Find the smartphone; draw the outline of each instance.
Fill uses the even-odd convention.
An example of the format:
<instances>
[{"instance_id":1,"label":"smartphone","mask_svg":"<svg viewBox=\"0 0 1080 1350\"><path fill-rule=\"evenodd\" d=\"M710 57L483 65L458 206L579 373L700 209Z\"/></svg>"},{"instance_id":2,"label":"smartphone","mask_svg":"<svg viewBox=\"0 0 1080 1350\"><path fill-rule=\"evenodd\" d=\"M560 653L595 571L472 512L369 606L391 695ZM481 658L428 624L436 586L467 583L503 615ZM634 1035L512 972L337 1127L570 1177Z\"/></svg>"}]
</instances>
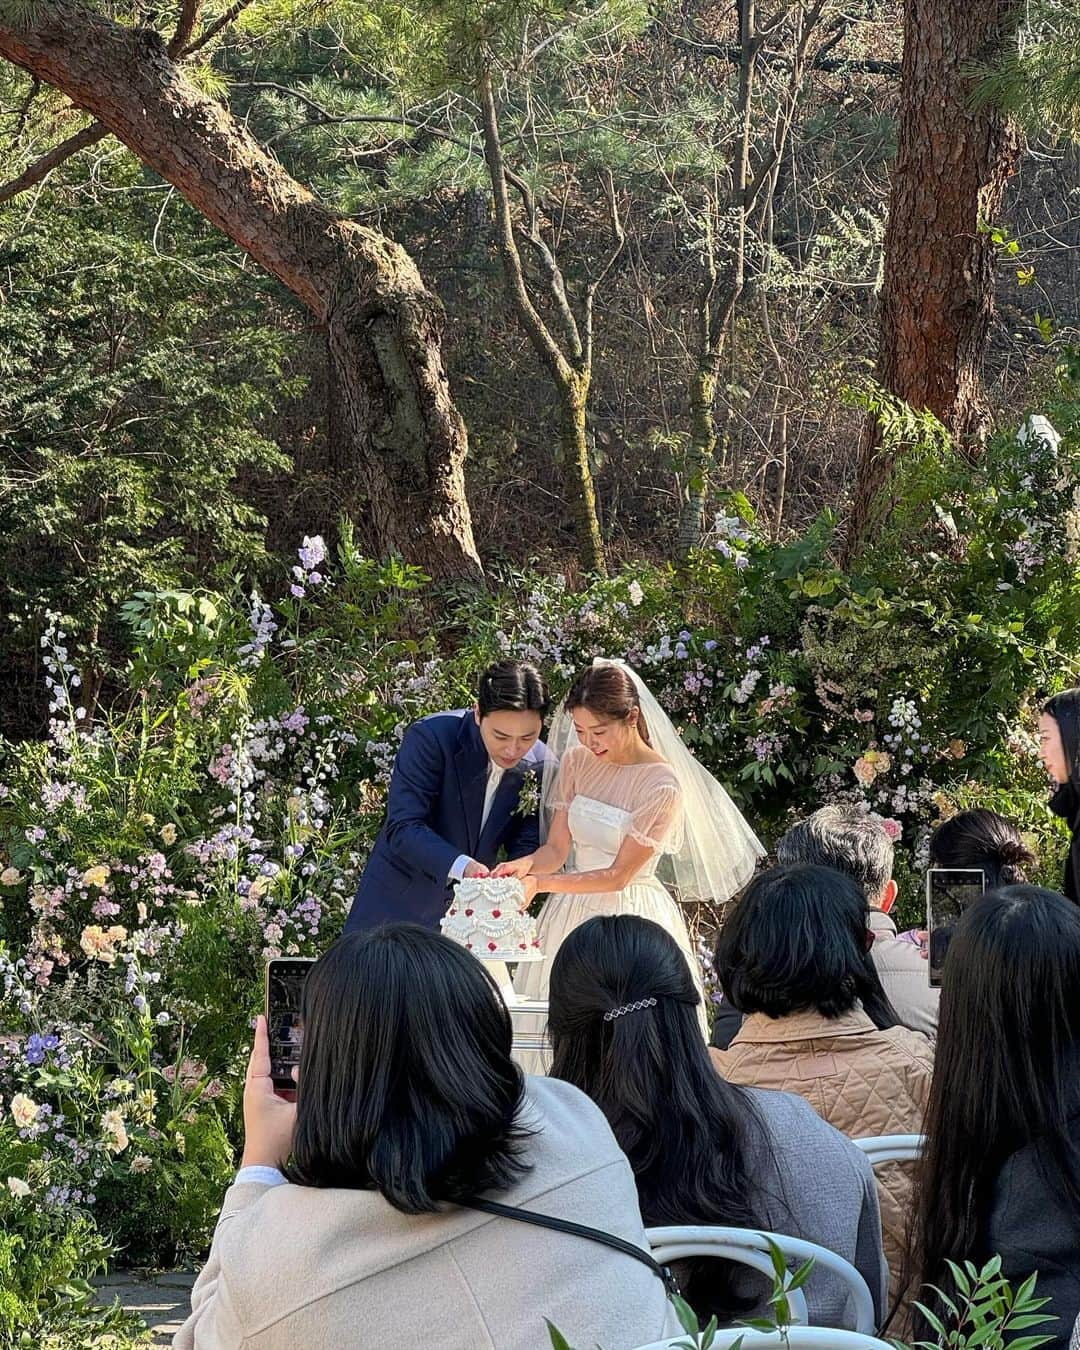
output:
<instances>
[{"instance_id":1,"label":"smartphone","mask_svg":"<svg viewBox=\"0 0 1080 1350\"><path fill-rule=\"evenodd\" d=\"M299 1063L303 1036L301 1013L301 999L304 982L315 958L288 957L269 960L266 965L266 1016L271 1062L271 1074L275 1091L291 1099L295 1093L295 1083L290 1070Z\"/></svg>"},{"instance_id":2,"label":"smartphone","mask_svg":"<svg viewBox=\"0 0 1080 1350\"><path fill-rule=\"evenodd\" d=\"M927 871L927 910L929 984L935 987L940 986L945 960L955 926L966 907L983 894L986 888L985 875L982 869L960 869L932 868Z\"/></svg>"}]
</instances>

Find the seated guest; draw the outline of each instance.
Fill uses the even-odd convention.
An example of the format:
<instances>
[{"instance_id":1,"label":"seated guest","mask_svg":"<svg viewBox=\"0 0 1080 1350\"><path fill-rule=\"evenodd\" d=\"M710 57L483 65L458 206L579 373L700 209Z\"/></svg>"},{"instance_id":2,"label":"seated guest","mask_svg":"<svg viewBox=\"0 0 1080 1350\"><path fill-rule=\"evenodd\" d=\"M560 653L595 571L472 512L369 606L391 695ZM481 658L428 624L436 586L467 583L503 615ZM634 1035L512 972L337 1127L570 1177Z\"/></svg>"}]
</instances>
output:
<instances>
[{"instance_id":1,"label":"seated guest","mask_svg":"<svg viewBox=\"0 0 1080 1350\"><path fill-rule=\"evenodd\" d=\"M862 887L870 910L869 926L875 938L870 953L884 989L900 1023L933 1039L936 1033L939 988L930 986L925 955L916 943L897 937L897 927L890 914L899 890L893 876L894 845L880 816L852 805L828 805L788 829L775 848L781 865L809 864L828 867L851 877ZM725 1050L741 1025L741 1016L726 1000L720 1004L710 1043Z\"/></svg>"},{"instance_id":2,"label":"seated guest","mask_svg":"<svg viewBox=\"0 0 1080 1350\"><path fill-rule=\"evenodd\" d=\"M244 1096L245 1142L242 1168L226 1196L208 1261L192 1291L192 1314L173 1341L180 1350L347 1350L360 1345L398 1350L423 1342L447 1350L472 1350L481 1345L528 1350L547 1343L546 1317L576 1344L628 1349L678 1331L660 1277L633 1257L601 1243L468 1208L479 1197L577 1222L645 1248L633 1175L602 1114L586 1096L564 1082L524 1078L512 1061L510 1017L488 972L463 947L416 925L392 924L341 939L311 970L303 990L302 1018L305 1029L296 1106L274 1095L264 1020L259 1018Z\"/></svg>"},{"instance_id":3,"label":"seated guest","mask_svg":"<svg viewBox=\"0 0 1080 1350\"><path fill-rule=\"evenodd\" d=\"M883 1306L885 1273L878 1208L872 1171L865 1157L795 1095L735 1087L715 1073L697 1029L699 995L678 944L662 927L637 915L594 917L568 936L554 959L550 984L549 1029L553 1054L552 1075L588 1093L604 1112L633 1169L645 1225L706 1224L772 1230L814 1241L845 1257L863 1273L879 1309ZM713 1258L693 1262L682 1275L683 1293L700 1316L715 1313L725 1323L761 1304L770 1291L762 1277ZM805 1290L811 1321L819 1326L853 1327L853 1313L843 1285L822 1270L812 1275Z\"/></svg>"},{"instance_id":4,"label":"seated guest","mask_svg":"<svg viewBox=\"0 0 1080 1350\"><path fill-rule=\"evenodd\" d=\"M852 878L823 867L802 865L763 872L751 882L720 933L715 965L726 997L747 1018L727 1051L711 1050L715 1065L729 1082L798 1092L828 1122L851 1137L920 1132L932 1066L932 1049L926 1037L899 1025L870 956L869 912L864 891ZM877 1171L886 1252L896 1285L901 1270L912 1194L910 1164L894 1163Z\"/></svg>"},{"instance_id":5,"label":"seated guest","mask_svg":"<svg viewBox=\"0 0 1080 1350\"><path fill-rule=\"evenodd\" d=\"M973 902L957 923L944 972L936 1061L926 1120L929 1142L919 1173L919 1198L911 1258L912 1296L935 1306L935 1298L925 1286L949 1287L948 1260L982 1263L997 1253L1013 1288L1037 1270L1036 1294L1052 1300L1045 1310L1059 1320L1036 1331L1053 1336L1046 1350L1066 1350L1080 1303L1080 910L1057 893L1030 886L1009 886Z\"/></svg>"}]
</instances>

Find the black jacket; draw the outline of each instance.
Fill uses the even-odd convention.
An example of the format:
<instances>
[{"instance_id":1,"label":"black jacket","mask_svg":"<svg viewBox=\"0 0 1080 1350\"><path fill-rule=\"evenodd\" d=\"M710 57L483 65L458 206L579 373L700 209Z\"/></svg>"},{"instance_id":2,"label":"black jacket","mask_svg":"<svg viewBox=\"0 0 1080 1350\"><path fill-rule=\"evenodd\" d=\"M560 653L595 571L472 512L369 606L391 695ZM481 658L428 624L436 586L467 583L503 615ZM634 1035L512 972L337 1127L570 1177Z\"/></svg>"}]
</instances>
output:
<instances>
[{"instance_id":1,"label":"black jacket","mask_svg":"<svg viewBox=\"0 0 1080 1350\"><path fill-rule=\"evenodd\" d=\"M1068 857L1066 861L1062 893L1076 904L1080 899L1080 796L1075 785L1070 781L1060 786L1051 799L1050 807L1053 812L1067 821L1071 832L1071 839Z\"/></svg>"},{"instance_id":2,"label":"black jacket","mask_svg":"<svg viewBox=\"0 0 1080 1350\"><path fill-rule=\"evenodd\" d=\"M997 1178L987 1234L986 1255L1001 1254L1002 1272L1015 1288L1034 1271L1039 1272L1035 1294L1052 1299L1044 1310L1057 1316L1058 1322L1034 1330L1056 1337L1044 1350L1066 1350L1080 1309L1080 1214L1063 1193L1063 1186L1042 1145L1033 1142L1008 1158ZM1080 1149L1080 1090L1073 1092L1074 1110L1069 1123L1073 1144Z\"/></svg>"}]
</instances>

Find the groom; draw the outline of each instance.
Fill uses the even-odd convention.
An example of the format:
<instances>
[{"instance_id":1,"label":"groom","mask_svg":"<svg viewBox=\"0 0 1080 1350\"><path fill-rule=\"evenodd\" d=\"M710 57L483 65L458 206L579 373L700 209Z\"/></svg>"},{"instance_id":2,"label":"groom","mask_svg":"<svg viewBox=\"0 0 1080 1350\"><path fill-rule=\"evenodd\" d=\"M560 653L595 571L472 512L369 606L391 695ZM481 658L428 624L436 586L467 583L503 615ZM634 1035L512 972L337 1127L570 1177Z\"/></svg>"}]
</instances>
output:
<instances>
[{"instance_id":1,"label":"groom","mask_svg":"<svg viewBox=\"0 0 1080 1350\"><path fill-rule=\"evenodd\" d=\"M344 932L358 931L392 920L410 920L436 930L449 902L451 883L466 877L486 877L502 848L510 860L534 852L539 844L538 805L519 809L519 798L527 782L533 787L532 800L538 803L545 748L540 736L550 700L543 677L533 665L504 660L489 667L481 677L474 708L434 714L410 725L402 741L391 778L386 821L363 872Z\"/></svg>"}]
</instances>

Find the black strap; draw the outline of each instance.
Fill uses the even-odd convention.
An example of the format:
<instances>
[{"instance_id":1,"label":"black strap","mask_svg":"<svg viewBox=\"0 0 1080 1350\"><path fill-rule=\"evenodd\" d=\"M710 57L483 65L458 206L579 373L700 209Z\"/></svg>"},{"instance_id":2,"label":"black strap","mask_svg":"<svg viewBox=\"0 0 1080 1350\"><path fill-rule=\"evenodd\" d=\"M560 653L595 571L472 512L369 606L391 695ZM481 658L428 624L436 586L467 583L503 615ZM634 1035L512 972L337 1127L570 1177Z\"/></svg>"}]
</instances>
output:
<instances>
[{"instance_id":1,"label":"black strap","mask_svg":"<svg viewBox=\"0 0 1080 1350\"><path fill-rule=\"evenodd\" d=\"M464 1207L519 1221L593 1241L637 1259L662 1280L668 1297L680 1294L678 1283L669 1267L660 1265L651 1255L631 1242L604 1231L552 1216L490 1200L476 1200L460 1202Z\"/></svg>"}]
</instances>

